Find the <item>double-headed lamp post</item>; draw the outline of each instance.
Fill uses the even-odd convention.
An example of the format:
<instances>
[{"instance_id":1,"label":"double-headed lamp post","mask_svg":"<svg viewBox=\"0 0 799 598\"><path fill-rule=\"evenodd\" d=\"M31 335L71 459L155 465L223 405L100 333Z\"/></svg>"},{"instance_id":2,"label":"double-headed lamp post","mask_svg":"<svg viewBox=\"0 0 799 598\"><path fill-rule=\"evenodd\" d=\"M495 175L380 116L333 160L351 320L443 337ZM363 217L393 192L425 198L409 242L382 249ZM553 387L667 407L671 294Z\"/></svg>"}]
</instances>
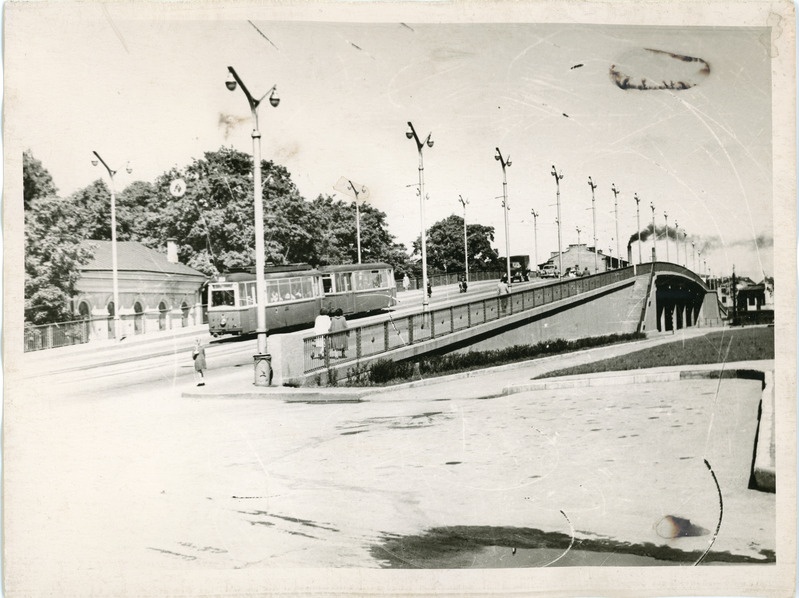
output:
<instances>
[{"instance_id":1,"label":"double-headed lamp post","mask_svg":"<svg viewBox=\"0 0 799 598\"><path fill-rule=\"evenodd\" d=\"M617 197L620 191L616 189L614 182L610 188L614 195L614 202L615 222L616 238L617 260L617 266L620 267L621 262L621 258L618 223L618 204Z\"/></svg>"},{"instance_id":2,"label":"double-headed lamp post","mask_svg":"<svg viewBox=\"0 0 799 598\"><path fill-rule=\"evenodd\" d=\"M537 218L539 215L535 209L531 209L531 214L534 220L534 254L536 273L538 272L537 244Z\"/></svg>"},{"instance_id":3,"label":"double-headed lamp post","mask_svg":"<svg viewBox=\"0 0 799 598\"><path fill-rule=\"evenodd\" d=\"M653 251L652 260L653 262L657 261L657 240L655 220L655 208L654 204L650 201L650 207L652 211L652 222L653 232L652 236L653 240Z\"/></svg>"},{"instance_id":4,"label":"double-headed lamp post","mask_svg":"<svg viewBox=\"0 0 799 598\"><path fill-rule=\"evenodd\" d=\"M560 203L559 181L563 179L562 171L559 173L554 165L552 165L551 173L555 179L556 185L557 220L558 228L558 247L559 269L558 276L560 280L563 274L562 261L562 247L561 226Z\"/></svg>"},{"instance_id":5,"label":"double-headed lamp post","mask_svg":"<svg viewBox=\"0 0 799 598\"><path fill-rule=\"evenodd\" d=\"M636 203L637 232L638 256L638 265L642 264L642 242L640 238L641 229L640 224L640 199L636 192L634 195L634 199Z\"/></svg>"},{"instance_id":6,"label":"double-headed lamp post","mask_svg":"<svg viewBox=\"0 0 799 598\"><path fill-rule=\"evenodd\" d=\"M463 208L464 234L464 252L465 274L465 280L468 284L469 280L468 255L467 225L466 222L466 206L469 202L469 200L462 197L460 194L458 201L462 204Z\"/></svg>"},{"instance_id":7,"label":"double-headed lamp post","mask_svg":"<svg viewBox=\"0 0 799 598\"><path fill-rule=\"evenodd\" d=\"M421 238L422 260L423 292L422 291L423 309L427 309L429 301L426 289L428 285L427 266L426 236L425 219L424 171L423 160L423 149L426 144L429 148L433 148L434 142L431 137L432 133L429 133L424 142L420 140L411 122L408 120L409 131L406 132L406 138L415 140L417 147L419 159L419 168L418 166L419 180L420 214L421 220Z\"/></svg>"},{"instance_id":8,"label":"double-headed lamp post","mask_svg":"<svg viewBox=\"0 0 799 598\"><path fill-rule=\"evenodd\" d=\"M501 165L503 174L503 200L504 222L505 233L506 255L506 273L509 286L511 282L510 253L509 242L508 209L509 211L507 192L506 168L512 165L509 155L506 160L502 155L498 147L496 149L495 160L499 161Z\"/></svg>"},{"instance_id":9,"label":"double-headed lamp post","mask_svg":"<svg viewBox=\"0 0 799 598\"><path fill-rule=\"evenodd\" d=\"M593 228L593 241L594 251L595 273L598 273L598 249L596 237L596 220L595 197L595 190L597 186L592 180L592 176L588 176L588 182L590 189L591 187L592 199L592 206Z\"/></svg>"},{"instance_id":10,"label":"double-headed lamp post","mask_svg":"<svg viewBox=\"0 0 799 598\"><path fill-rule=\"evenodd\" d=\"M280 101L277 95L275 85L259 99L253 97L232 66L228 66L229 76L226 83L227 90L234 91L239 85L246 97L250 107L253 121L253 130L251 135L253 143L253 154L254 218L256 275L256 301L257 305L256 316L257 353L254 357L254 385L259 386L269 386L272 378L270 356L267 351L265 263L263 192L261 178L261 150L258 117L258 107L265 97L269 94L269 103L276 108Z\"/></svg>"},{"instance_id":11,"label":"double-headed lamp post","mask_svg":"<svg viewBox=\"0 0 799 598\"><path fill-rule=\"evenodd\" d=\"M113 304L114 308L113 319L114 338L118 341L121 337L120 332L120 311L119 296L118 273L118 261L116 231L116 204L114 178L117 171L110 168L97 151L92 151L96 158L92 163L96 167L100 162L106 168L110 181L110 186L111 202L110 206L111 218L111 244L112 266L112 282ZM126 171L129 175L132 171L129 161L126 165Z\"/></svg>"}]
</instances>

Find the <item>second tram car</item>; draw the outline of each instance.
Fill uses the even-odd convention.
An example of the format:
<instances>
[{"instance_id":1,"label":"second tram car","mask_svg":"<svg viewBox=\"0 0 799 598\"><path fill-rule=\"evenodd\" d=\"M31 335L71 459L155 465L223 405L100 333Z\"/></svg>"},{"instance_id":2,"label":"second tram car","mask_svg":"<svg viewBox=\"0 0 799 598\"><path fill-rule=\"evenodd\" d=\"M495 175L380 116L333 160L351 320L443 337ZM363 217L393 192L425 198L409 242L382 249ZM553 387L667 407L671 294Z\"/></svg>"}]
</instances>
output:
<instances>
[{"instance_id":1,"label":"second tram car","mask_svg":"<svg viewBox=\"0 0 799 598\"><path fill-rule=\"evenodd\" d=\"M385 309L395 304L396 290L392 268L389 264L373 263L335 266L316 269L303 265L268 267L264 272L266 291L266 320L267 330L290 328L312 323L322 307L331 310L339 308L348 316ZM240 335L256 332L256 278L253 270L222 274L208 284L208 316L209 332L214 336L229 334Z\"/></svg>"}]
</instances>

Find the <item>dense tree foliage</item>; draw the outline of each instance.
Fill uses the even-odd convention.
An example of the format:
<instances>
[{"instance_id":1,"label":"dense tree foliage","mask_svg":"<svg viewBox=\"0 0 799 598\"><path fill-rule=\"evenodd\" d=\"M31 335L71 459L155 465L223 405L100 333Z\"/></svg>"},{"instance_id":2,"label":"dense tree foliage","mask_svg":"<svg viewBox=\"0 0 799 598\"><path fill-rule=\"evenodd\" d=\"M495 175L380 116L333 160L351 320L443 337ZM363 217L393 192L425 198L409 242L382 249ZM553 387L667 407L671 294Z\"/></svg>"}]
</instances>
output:
<instances>
[{"instance_id":1,"label":"dense tree foliage","mask_svg":"<svg viewBox=\"0 0 799 598\"><path fill-rule=\"evenodd\" d=\"M70 319L69 301L75 294L75 285L79 276L79 266L91 259L91 251L80 243L84 238L77 213L72 202L53 197L34 199L25 213L25 292L24 313L26 321L35 324L59 321Z\"/></svg>"},{"instance_id":2,"label":"dense tree foliage","mask_svg":"<svg viewBox=\"0 0 799 598\"><path fill-rule=\"evenodd\" d=\"M24 210L30 209L32 202L39 198L52 197L57 195L57 190L55 186L51 175L43 166L41 162L34 157L30 150L23 152L23 192Z\"/></svg>"},{"instance_id":3,"label":"dense tree foliage","mask_svg":"<svg viewBox=\"0 0 799 598\"><path fill-rule=\"evenodd\" d=\"M462 217L455 215L451 215L446 218L435 223L428 228L427 247L427 257L428 269L432 271L447 272L463 271L465 267L464 262L464 221ZM494 240L494 227L477 224L467 224L467 243L470 269L485 270L498 269L499 265L499 260L497 252L491 245ZM421 256L421 237L417 237L413 245L413 256Z\"/></svg>"},{"instance_id":4,"label":"dense tree foliage","mask_svg":"<svg viewBox=\"0 0 799 598\"><path fill-rule=\"evenodd\" d=\"M177 240L180 261L208 275L255 264L252 160L249 155L230 148L221 148L193 161L183 168L174 168L157 177L154 182L135 181L116 194L117 239L138 241L160 251L165 251L168 238ZM31 206L26 215L26 241L42 238L41 247L26 246L26 320L40 322L66 318L67 300L73 295L80 264L90 257L78 242L89 239L106 240L111 238L110 189L101 178L64 199L39 199L50 190L55 191L50 174L32 156L26 163L26 179L40 182L32 186ZM356 210L352 201L344 201L321 195L312 201L303 199L285 167L264 160L262 164L265 256L268 263L279 264L305 262L315 266L357 262ZM399 274L411 271L408 251L389 233L385 214L363 201L360 205L362 261L366 262L383 261L392 265ZM186 182L186 191L180 198L170 194L170 184L178 178Z\"/></svg>"}]
</instances>

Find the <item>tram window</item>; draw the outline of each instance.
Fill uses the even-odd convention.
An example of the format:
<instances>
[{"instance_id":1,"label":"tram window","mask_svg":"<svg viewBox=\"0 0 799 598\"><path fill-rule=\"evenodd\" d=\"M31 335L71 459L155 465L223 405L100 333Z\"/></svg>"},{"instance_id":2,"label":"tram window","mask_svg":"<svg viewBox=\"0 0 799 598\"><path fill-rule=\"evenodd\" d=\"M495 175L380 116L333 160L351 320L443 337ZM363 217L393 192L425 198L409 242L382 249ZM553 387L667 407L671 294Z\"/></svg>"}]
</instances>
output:
<instances>
[{"instance_id":1,"label":"tram window","mask_svg":"<svg viewBox=\"0 0 799 598\"><path fill-rule=\"evenodd\" d=\"M280 301L280 298L278 284L279 283L271 281L266 283L266 289L267 301L270 303L276 303Z\"/></svg>"},{"instance_id":2,"label":"tram window","mask_svg":"<svg viewBox=\"0 0 799 598\"><path fill-rule=\"evenodd\" d=\"M279 292L281 300L291 300L292 296L290 282L287 278L279 281Z\"/></svg>"},{"instance_id":3,"label":"tram window","mask_svg":"<svg viewBox=\"0 0 799 598\"><path fill-rule=\"evenodd\" d=\"M337 292L348 292L352 290L352 284L351 273L337 273L336 276L336 284Z\"/></svg>"},{"instance_id":4,"label":"tram window","mask_svg":"<svg viewBox=\"0 0 799 598\"><path fill-rule=\"evenodd\" d=\"M330 275L322 276L323 293L329 294L334 292L333 287L333 280Z\"/></svg>"},{"instance_id":5,"label":"tram window","mask_svg":"<svg viewBox=\"0 0 799 598\"><path fill-rule=\"evenodd\" d=\"M371 272L372 278L372 284L374 288L380 288L382 285L382 275L379 270L375 270Z\"/></svg>"},{"instance_id":6,"label":"tram window","mask_svg":"<svg viewBox=\"0 0 799 598\"><path fill-rule=\"evenodd\" d=\"M302 296L308 298L312 297L314 295L313 290L312 278L307 277L300 280Z\"/></svg>"},{"instance_id":7,"label":"tram window","mask_svg":"<svg viewBox=\"0 0 799 598\"><path fill-rule=\"evenodd\" d=\"M235 306L235 292L233 288L219 288L211 290L211 307L230 306Z\"/></svg>"},{"instance_id":8,"label":"tram window","mask_svg":"<svg viewBox=\"0 0 799 598\"><path fill-rule=\"evenodd\" d=\"M305 295L302 282L303 283L302 279L293 279L290 281L291 295L293 299L302 299Z\"/></svg>"}]
</instances>

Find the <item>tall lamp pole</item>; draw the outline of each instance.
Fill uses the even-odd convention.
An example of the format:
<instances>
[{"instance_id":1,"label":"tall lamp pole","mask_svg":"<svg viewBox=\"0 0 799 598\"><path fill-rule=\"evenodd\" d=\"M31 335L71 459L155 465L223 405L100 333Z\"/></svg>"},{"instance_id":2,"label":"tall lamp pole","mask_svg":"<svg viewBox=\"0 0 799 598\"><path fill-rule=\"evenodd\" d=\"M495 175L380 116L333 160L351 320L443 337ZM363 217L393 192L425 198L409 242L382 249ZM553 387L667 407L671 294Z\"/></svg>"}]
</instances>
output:
<instances>
[{"instance_id":1,"label":"tall lamp pole","mask_svg":"<svg viewBox=\"0 0 799 598\"><path fill-rule=\"evenodd\" d=\"M666 256L666 261L669 262L669 237L668 218L668 214L664 210L664 217L666 226L665 233Z\"/></svg>"},{"instance_id":2,"label":"tall lamp pole","mask_svg":"<svg viewBox=\"0 0 799 598\"><path fill-rule=\"evenodd\" d=\"M692 248L692 259L693 271L696 272L696 255L695 242L693 241L691 242Z\"/></svg>"},{"instance_id":3,"label":"tall lamp pole","mask_svg":"<svg viewBox=\"0 0 799 598\"><path fill-rule=\"evenodd\" d=\"M684 239L684 265L687 269L687 233L684 229L683 231Z\"/></svg>"},{"instance_id":4,"label":"tall lamp pole","mask_svg":"<svg viewBox=\"0 0 799 598\"><path fill-rule=\"evenodd\" d=\"M113 313L113 323L114 337L117 341L121 338L120 321L119 287L118 282L118 263L116 229L116 203L114 177L117 171L110 168L97 151L92 151L97 160L91 160L94 166L98 166L98 161L106 168L110 181L111 205L110 204L111 218L111 243L112 265L112 285L114 312ZM129 175L132 171L129 161L126 165L126 171Z\"/></svg>"},{"instance_id":5,"label":"tall lamp pole","mask_svg":"<svg viewBox=\"0 0 799 598\"><path fill-rule=\"evenodd\" d=\"M362 264L361 239L360 223L359 198L359 191L356 185L349 179L347 180L349 189L355 194L356 214L356 226L357 246L358 264ZM361 192L367 191L363 185L361 188Z\"/></svg>"},{"instance_id":6,"label":"tall lamp pole","mask_svg":"<svg viewBox=\"0 0 799 598\"><path fill-rule=\"evenodd\" d=\"M679 226L677 221L675 219L675 240L676 256L675 263L679 265L680 261L679 260Z\"/></svg>"},{"instance_id":7,"label":"tall lamp pole","mask_svg":"<svg viewBox=\"0 0 799 598\"><path fill-rule=\"evenodd\" d=\"M425 216L424 174L423 157L423 149L426 144L429 148L433 148L434 142L431 137L432 133L429 133L424 142L420 140L411 122L408 120L409 131L406 132L406 138L415 140L419 158L419 165L418 169L419 177L419 186L421 229L422 267L423 285L423 290L422 294L423 304L423 309L427 309L429 302L427 291L428 282L427 267L426 235Z\"/></svg>"},{"instance_id":8,"label":"tall lamp pole","mask_svg":"<svg viewBox=\"0 0 799 598\"><path fill-rule=\"evenodd\" d=\"M506 272L508 285L511 283L511 278L509 240L508 213L509 208L508 204L507 189L506 168L511 166L510 155L505 160L497 146L496 151L495 160L499 161L501 165L503 174L503 201L504 221L505 233L506 255Z\"/></svg>"},{"instance_id":9,"label":"tall lamp pole","mask_svg":"<svg viewBox=\"0 0 799 598\"><path fill-rule=\"evenodd\" d=\"M459 195L459 201L463 207L464 233L464 252L465 274L465 280L468 284L469 280L468 253L467 228L466 219L466 206L469 202L469 200L462 197L462 195Z\"/></svg>"},{"instance_id":10,"label":"tall lamp pole","mask_svg":"<svg viewBox=\"0 0 799 598\"><path fill-rule=\"evenodd\" d=\"M559 269L558 277L561 279L563 274L562 261L562 249L561 228L559 183L563 178L563 174L557 171L555 165L552 165L552 169L551 173L555 179L556 185L557 218L558 230L558 247Z\"/></svg>"},{"instance_id":11,"label":"tall lamp pole","mask_svg":"<svg viewBox=\"0 0 799 598\"><path fill-rule=\"evenodd\" d=\"M261 135L259 130L258 107L268 94L271 107L277 107L280 101L274 84L259 100L253 97L232 66L228 66L229 76L226 82L227 89L234 92L238 85L245 95L251 110L253 129L251 134L253 145L253 180L256 277L256 301L257 305L256 316L257 353L254 357L254 385L259 386L270 386L272 377L271 357L267 352L267 343L265 269L264 216L261 174Z\"/></svg>"},{"instance_id":12,"label":"tall lamp pole","mask_svg":"<svg viewBox=\"0 0 799 598\"><path fill-rule=\"evenodd\" d=\"M538 272L537 244L537 217L540 215L532 208L531 213L534 220L534 255L536 272Z\"/></svg>"},{"instance_id":13,"label":"tall lamp pole","mask_svg":"<svg viewBox=\"0 0 799 598\"><path fill-rule=\"evenodd\" d=\"M577 237L577 244L579 248L580 242L580 236L581 230L579 226L576 227Z\"/></svg>"},{"instance_id":14,"label":"tall lamp pole","mask_svg":"<svg viewBox=\"0 0 799 598\"><path fill-rule=\"evenodd\" d=\"M617 266L620 267L621 262L621 258L618 223L618 204L617 197L620 191L615 188L615 183L613 183L611 189L614 195L614 202L615 222L616 238L617 260Z\"/></svg>"},{"instance_id":15,"label":"tall lamp pole","mask_svg":"<svg viewBox=\"0 0 799 598\"><path fill-rule=\"evenodd\" d=\"M597 186L592 180L591 175L588 178L588 183L591 189L592 195L592 206L593 228L593 241L594 251L595 273L598 273L598 249L596 237L596 220L595 197L595 190Z\"/></svg>"},{"instance_id":16,"label":"tall lamp pole","mask_svg":"<svg viewBox=\"0 0 799 598\"><path fill-rule=\"evenodd\" d=\"M650 207L652 211L653 241L653 253L652 260L653 262L657 261L657 238L655 224L655 208L654 204L650 201Z\"/></svg>"},{"instance_id":17,"label":"tall lamp pole","mask_svg":"<svg viewBox=\"0 0 799 598\"><path fill-rule=\"evenodd\" d=\"M634 197L636 204L636 211L638 235L638 265L642 264L642 242L640 238L641 227L640 226L640 199L635 192Z\"/></svg>"}]
</instances>

